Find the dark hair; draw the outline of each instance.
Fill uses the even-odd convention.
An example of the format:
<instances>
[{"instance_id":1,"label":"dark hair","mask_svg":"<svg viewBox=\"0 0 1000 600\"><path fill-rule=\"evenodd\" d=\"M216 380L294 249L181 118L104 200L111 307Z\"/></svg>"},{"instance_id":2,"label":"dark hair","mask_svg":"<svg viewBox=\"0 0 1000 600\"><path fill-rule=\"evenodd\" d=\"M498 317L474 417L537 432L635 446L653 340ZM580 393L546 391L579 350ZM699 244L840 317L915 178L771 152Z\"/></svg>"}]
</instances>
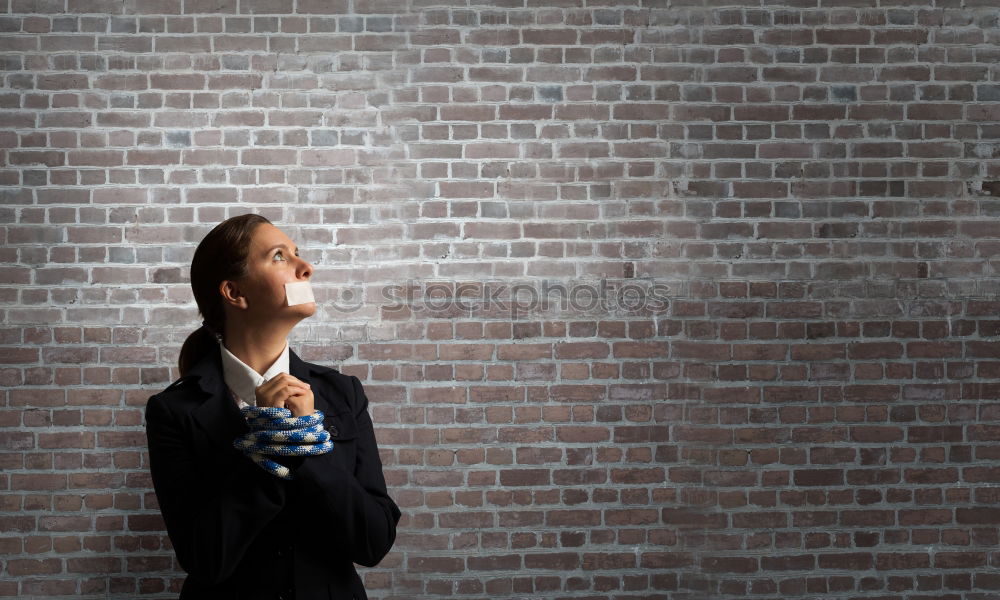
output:
<instances>
[{"instance_id":1,"label":"dark hair","mask_svg":"<svg viewBox=\"0 0 1000 600\"><path fill-rule=\"evenodd\" d=\"M259 214L244 214L227 219L216 226L201 240L193 256L190 271L191 284L195 300L204 324L187 337L180 351L178 368L182 376L202 358L212 351L217 351L225 326L225 314L219 288L223 280L239 280L248 274L248 261L253 234L257 227L264 223L272 224L270 220Z\"/></svg>"}]
</instances>

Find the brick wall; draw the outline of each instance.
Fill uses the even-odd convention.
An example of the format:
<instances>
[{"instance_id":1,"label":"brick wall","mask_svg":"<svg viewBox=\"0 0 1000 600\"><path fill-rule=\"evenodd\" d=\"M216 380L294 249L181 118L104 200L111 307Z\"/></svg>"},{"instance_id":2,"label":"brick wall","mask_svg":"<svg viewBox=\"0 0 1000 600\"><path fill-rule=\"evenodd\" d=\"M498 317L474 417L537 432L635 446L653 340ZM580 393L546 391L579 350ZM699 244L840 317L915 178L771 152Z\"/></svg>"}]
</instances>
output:
<instances>
[{"instance_id":1,"label":"brick wall","mask_svg":"<svg viewBox=\"0 0 1000 600\"><path fill-rule=\"evenodd\" d=\"M286 230L314 263L321 311L292 334L296 353L363 379L391 491L404 511L395 548L378 568L362 570L371 598L900 598L1000 598L1000 385L1000 262L1000 11L995 0L659 0L446 3L345 0L5 0L0 18L0 193L3 230L0 446L0 597L169 597L182 582L150 488L142 416L146 399L175 379L178 346L198 323L186 274L195 245L214 224L231 215L258 211Z\"/></svg>"}]
</instances>

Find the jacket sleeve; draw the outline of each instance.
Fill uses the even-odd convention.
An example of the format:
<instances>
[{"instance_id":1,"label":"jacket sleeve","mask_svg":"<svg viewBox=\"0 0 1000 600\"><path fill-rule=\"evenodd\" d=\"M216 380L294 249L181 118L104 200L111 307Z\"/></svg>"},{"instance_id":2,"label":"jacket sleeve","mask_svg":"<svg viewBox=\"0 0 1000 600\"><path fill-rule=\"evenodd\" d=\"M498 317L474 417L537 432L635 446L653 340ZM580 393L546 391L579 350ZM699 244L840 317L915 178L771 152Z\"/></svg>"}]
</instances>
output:
<instances>
[{"instance_id":1,"label":"jacket sleeve","mask_svg":"<svg viewBox=\"0 0 1000 600\"><path fill-rule=\"evenodd\" d=\"M213 470L209 477L197 461L211 458L194 456L190 434L180 425L163 397L155 395L148 401L145 413L151 475L155 493L172 544L181 567L192 576L207 583L219 583L232 575L250 545L268 522L276 516L285 504L286 494L278 479L250 461L234 461L230 468Z\"/></svg>"},{"instance_id":2,"label":"jacket sleeve","mask_svg":"<svg viewBox=\"0 0 1000 600\"><path fill-rule=\"evenodd\" d=\"M392 547L396 536L396 527L401 515L399 508L388 495L371 419L368 413L368 400L357 377L351 376L354 393L352 412L358 428L355 471L349 473L332 458L336 445L331 453L307 457L293 472L307 492L318 496L326 519L340 534L354 562L369 567L377 565Z\"/></svg>"}]
</instances>

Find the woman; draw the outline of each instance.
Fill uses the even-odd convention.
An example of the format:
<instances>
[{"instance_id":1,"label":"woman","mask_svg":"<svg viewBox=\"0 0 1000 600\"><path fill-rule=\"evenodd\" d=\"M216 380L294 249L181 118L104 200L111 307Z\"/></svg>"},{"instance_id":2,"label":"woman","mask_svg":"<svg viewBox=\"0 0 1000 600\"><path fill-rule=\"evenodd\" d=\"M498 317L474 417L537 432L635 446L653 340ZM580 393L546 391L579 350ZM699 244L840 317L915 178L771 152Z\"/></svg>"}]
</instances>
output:
<instances>
[{"instance_id":1,"label":"woman","mask_svg":"<svg viewBox=\"0 0 1000 600\"><path fill-rule=\"evenodd\" d=\"M392 547L400 511L387 492L364 391L358 379L300 359L288 346L287 335L298 322L316 312L315 302L291 303L284 284L308 285L313 267L300 257L291 239L262 216L250 214L230 218L214 228L196 248L191 267L192 292L205 322L183 344L179 357L181 378L148 400L146 416L150 469L155 493L179 564L187 573L180 599L367 599L353 562L374 567ZM313 419L316 424L300 445L313 455L263 457L245 448L251 429L265 429L252 417L276 409L297 422Z\"/></svg>"}]
</instances>

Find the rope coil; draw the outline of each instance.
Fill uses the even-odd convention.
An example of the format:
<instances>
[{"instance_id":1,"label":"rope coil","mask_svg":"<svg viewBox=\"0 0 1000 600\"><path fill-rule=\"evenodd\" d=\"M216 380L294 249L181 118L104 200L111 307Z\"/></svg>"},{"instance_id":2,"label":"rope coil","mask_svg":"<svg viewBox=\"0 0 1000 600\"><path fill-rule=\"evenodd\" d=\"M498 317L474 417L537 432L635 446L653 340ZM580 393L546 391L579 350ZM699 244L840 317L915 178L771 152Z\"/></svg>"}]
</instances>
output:
<instances>
[{"instance_id":1,"label":"rope coil","mask_svg":"<svg viewBox=\"0 0 1000 600\"><path fill-rule=\"evenodd\" d=\"M294 479L289 468L266 457L269 456L313 456L328 453L333 447L333 443L330 439L330 435L322 426L324 415L319 409L309 415L294 417L289 409L277 407L262 407L249 406L241 408L241 413L247 420L251 430L234 440L233 445L266 471L284 479Z\"/></svg>"}]
</instances>

